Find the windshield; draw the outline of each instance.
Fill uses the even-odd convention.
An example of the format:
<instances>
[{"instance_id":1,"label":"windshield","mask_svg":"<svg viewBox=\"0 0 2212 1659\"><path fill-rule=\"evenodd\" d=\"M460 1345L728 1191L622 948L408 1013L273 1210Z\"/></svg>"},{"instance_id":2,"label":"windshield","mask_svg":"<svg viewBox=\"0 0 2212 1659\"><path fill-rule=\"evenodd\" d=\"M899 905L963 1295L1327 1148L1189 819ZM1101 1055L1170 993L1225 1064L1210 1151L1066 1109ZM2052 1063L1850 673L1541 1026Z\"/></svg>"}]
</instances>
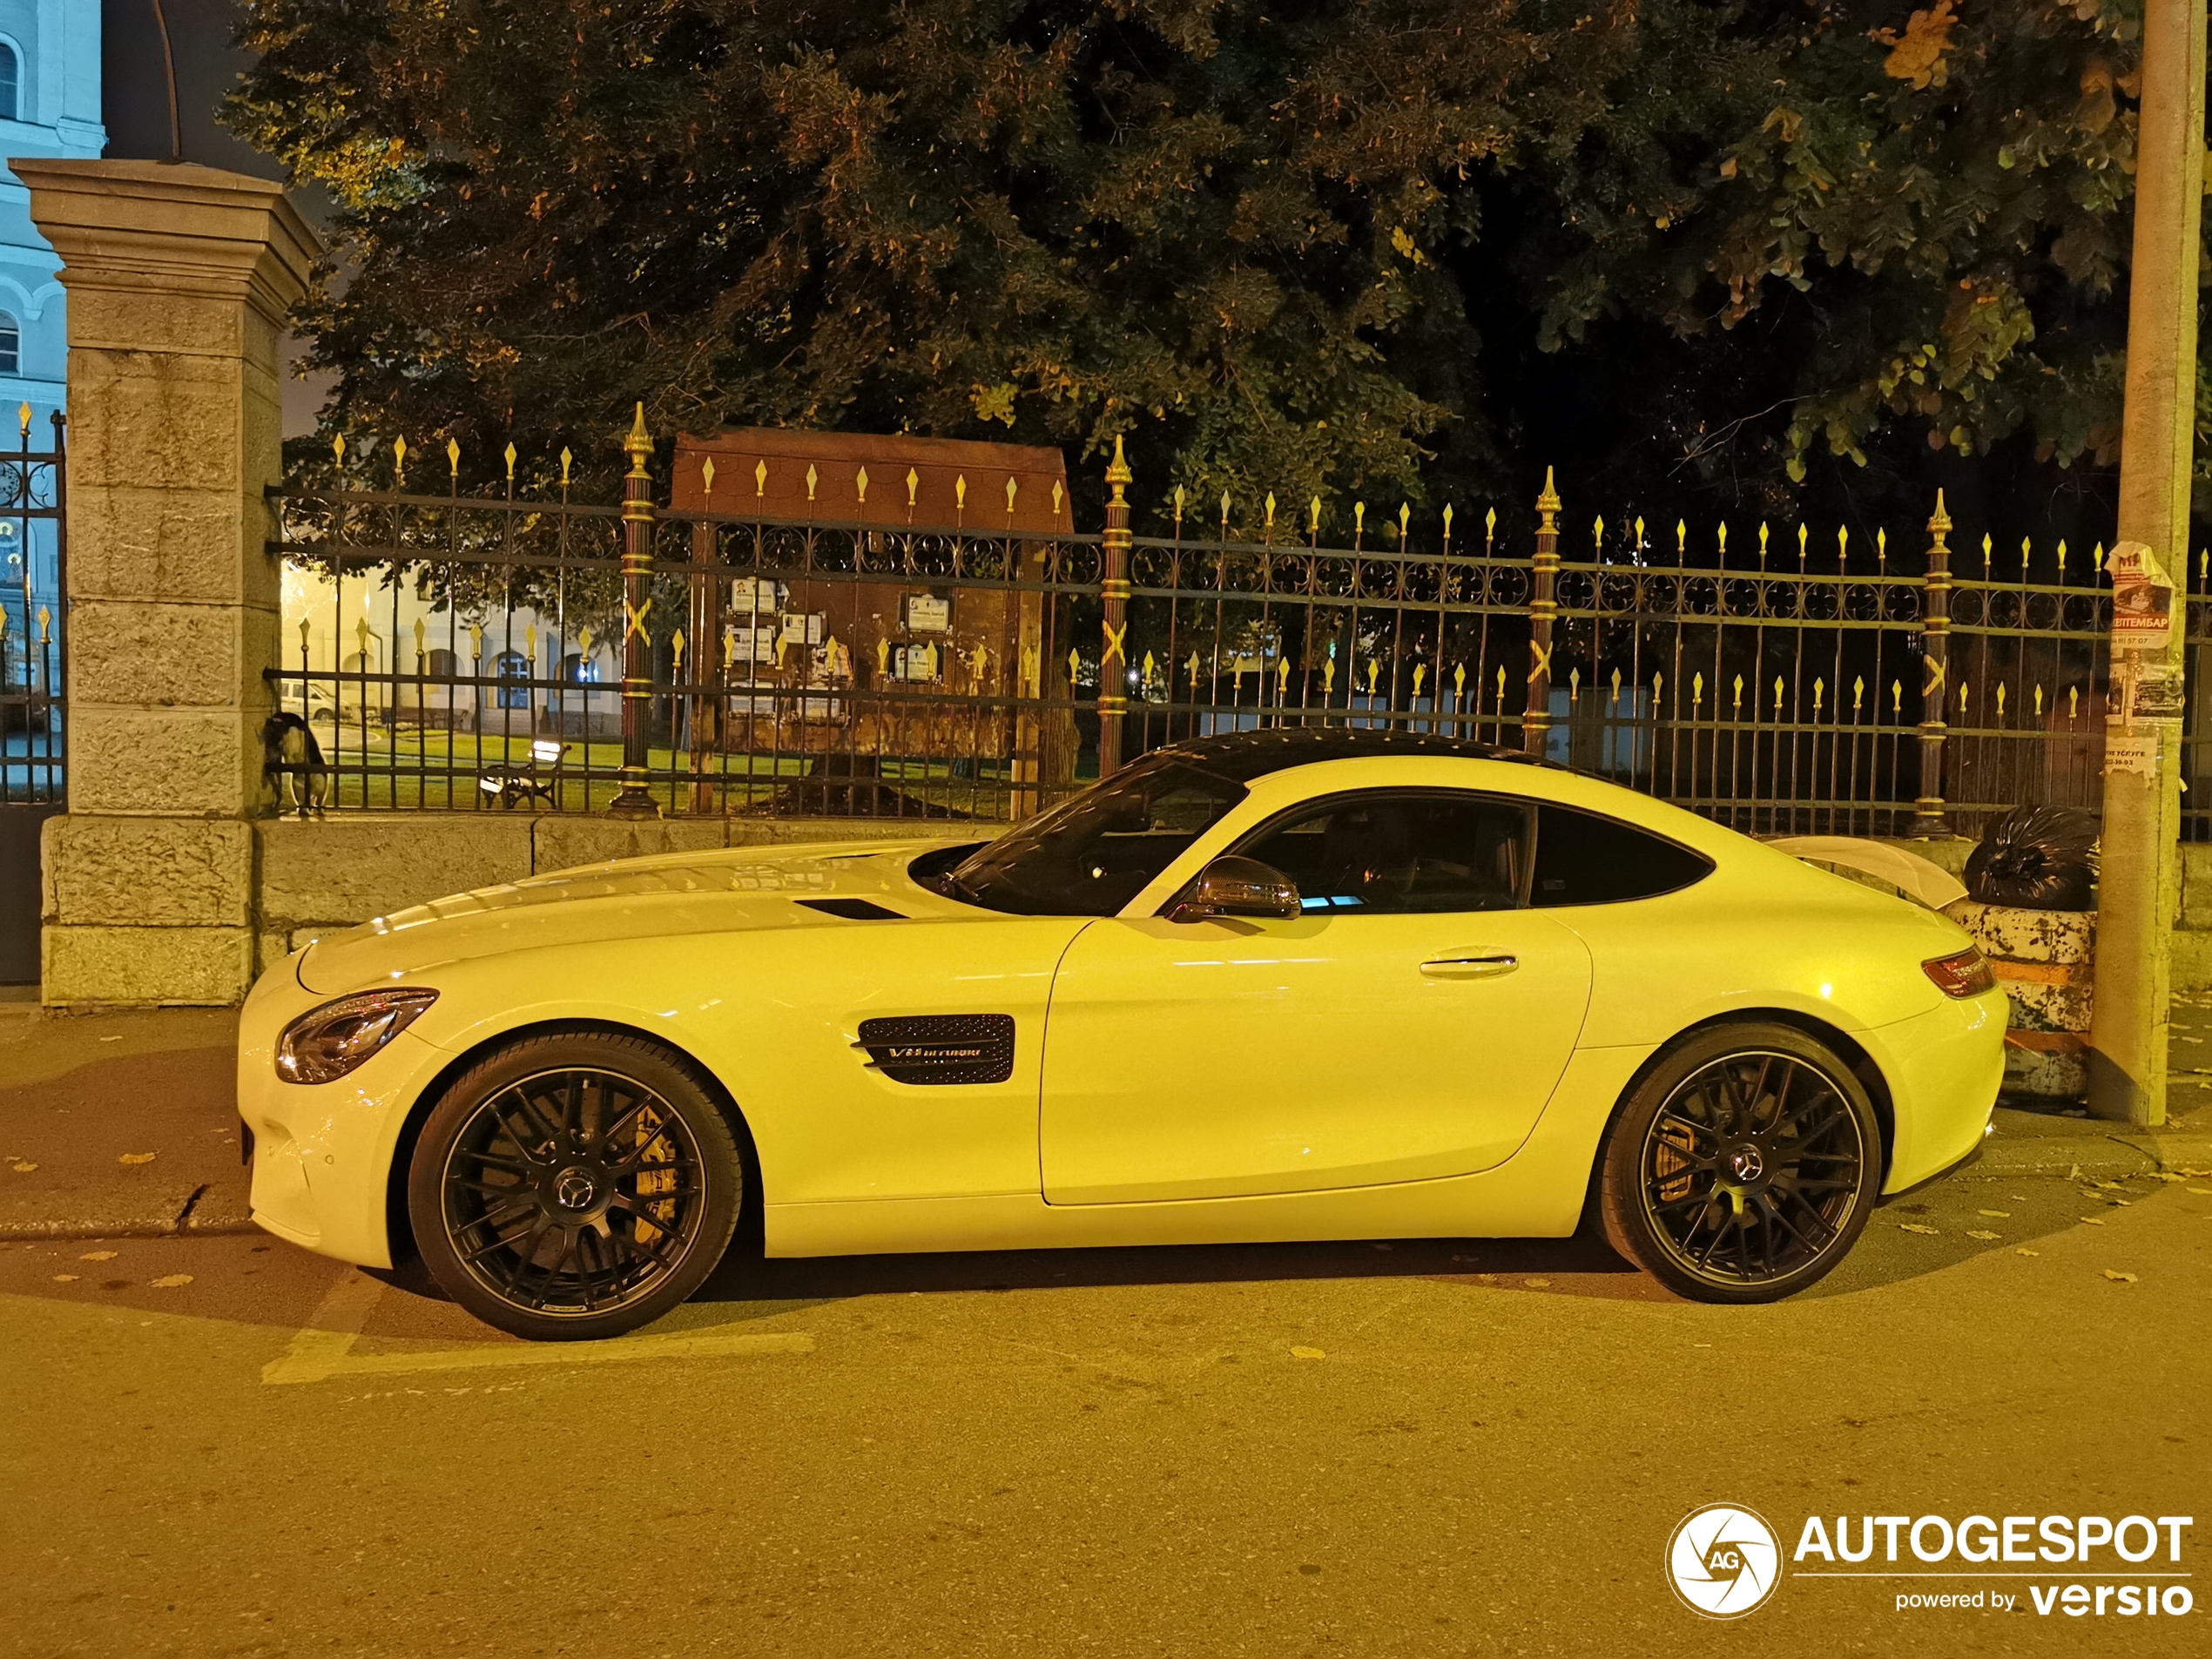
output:
<instances>
[{"instance_id":1,"label":"windshield","mask_svg":"<svg viewBox=\"0 0 2212 1659\"><path fill-rule=\"evenodd\" d=\"M1108 916L1118 912L1247 793L1242 785L1179 762L1147 757L974 853L944 878L948 891L971 902L1014 914Z\"/></svg>"}]
</instances>

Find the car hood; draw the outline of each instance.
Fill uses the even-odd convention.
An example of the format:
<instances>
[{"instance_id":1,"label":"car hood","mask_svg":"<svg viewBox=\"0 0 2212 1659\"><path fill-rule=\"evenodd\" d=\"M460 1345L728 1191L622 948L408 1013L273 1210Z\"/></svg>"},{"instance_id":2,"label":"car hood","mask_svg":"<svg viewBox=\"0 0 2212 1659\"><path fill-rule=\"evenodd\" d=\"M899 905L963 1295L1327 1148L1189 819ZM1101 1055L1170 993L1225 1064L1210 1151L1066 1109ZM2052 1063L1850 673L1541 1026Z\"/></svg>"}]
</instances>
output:
<instances>
[{"instance_id":1,"label":"car hood","mask_svg":"<svg viewBox=\"0 0 2212 1659\"><path fill-rule=\"evenodd\" d=\"M919 853L954 841L937 839L664 854L575 867L431 900L321 938L301 958L296 973L304 988L335 995L380 982L428 974L440 965L533 948L645 937L858 924L796 901L834 897L872 900L902 914L970 911L914 883L906 868Z\"/></svg>"}]
</instances>

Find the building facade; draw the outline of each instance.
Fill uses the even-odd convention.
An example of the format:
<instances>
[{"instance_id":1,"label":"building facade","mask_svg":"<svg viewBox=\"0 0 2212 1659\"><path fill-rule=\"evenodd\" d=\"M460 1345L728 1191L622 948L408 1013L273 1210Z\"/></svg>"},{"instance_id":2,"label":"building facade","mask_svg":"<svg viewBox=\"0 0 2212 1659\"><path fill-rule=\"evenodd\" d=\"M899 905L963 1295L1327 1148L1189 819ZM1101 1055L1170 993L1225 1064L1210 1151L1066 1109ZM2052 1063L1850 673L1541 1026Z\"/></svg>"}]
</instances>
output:
<instances>
[{"instance_id":1,"label":"building facade","mask_svg":"<svg viewBox=\"0 0 2212 1659\"><path fill-rule=\"evenodd\" d=\"M98 0L0 0L0 160L17 157L98 158L104 151L101 9ZM29 193L11 172L0 167L0 456L17 442L18 412L27 403L32 413L30 447L44 449L51 441L51 415L64 408L68 337L58 258L30 220ZM44 524L0 516L0 591L12 591L11 610L21 611L25 586L42 597L54 592L53 549Z\"/></svg>"}]
</instances>

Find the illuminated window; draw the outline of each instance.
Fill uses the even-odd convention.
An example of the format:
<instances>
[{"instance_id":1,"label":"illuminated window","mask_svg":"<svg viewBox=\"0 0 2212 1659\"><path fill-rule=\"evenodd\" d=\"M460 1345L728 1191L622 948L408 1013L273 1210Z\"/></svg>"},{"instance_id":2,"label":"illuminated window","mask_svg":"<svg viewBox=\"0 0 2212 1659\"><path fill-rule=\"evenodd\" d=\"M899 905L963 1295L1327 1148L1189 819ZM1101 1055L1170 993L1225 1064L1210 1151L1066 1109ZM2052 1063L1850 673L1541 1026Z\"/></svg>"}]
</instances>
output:
<instances>
[{"instance_id":1,"label":"illuminated window","mask_svg":"<svg viewBox=\"0 0 2212 1659\"><path fill-rule=\"evenodd\" d=\"M5 313L0 313L0 374L14 375L20 373L20 331L16 318ZM4 52L5 47L0 47L0 52Z\"/></svg>"}]
</instances>

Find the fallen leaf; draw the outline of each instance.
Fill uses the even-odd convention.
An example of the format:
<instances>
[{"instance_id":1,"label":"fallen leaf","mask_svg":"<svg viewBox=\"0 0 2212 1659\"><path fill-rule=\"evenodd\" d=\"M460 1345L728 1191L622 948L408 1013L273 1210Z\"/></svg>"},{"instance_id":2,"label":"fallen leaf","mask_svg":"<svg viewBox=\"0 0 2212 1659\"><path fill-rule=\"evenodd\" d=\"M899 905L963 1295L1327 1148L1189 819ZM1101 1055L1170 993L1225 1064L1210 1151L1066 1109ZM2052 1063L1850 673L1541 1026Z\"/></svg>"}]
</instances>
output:
<instances>
[{"instance_id":1,"label":"fallen leaf","mask_svg":"<svg viewBox=\"0 0 2212 1659\"><path fill-rule=\"evenodd\" d=\"M2083 1224L2100 1225L2105 1224L2101 1218L2086 1217L2079 1218Z\"/></svg>"},{"instance_id":2,"label":"fallen leaf","mask_svg":"<svg viewBox=\"0 0 2212 1659\"><path fill-rule=\"evenodd\" d=\"M62 1273L54 1275L54 1281L57 1283L67 1283L75 1282L78 1279L79 1276L71 1273Z\"/></svg>"},{"instance_id":3,"label":"fallen leaf","mask_svg":"<svg viewBox=\"0 0 2212 1659\"><path fill-rule=\"evenodd\" d=\"M2119 1207L2132 1207L2132 1201L2115 1197L2108 1200L2111 1204Z\"/></svg>"},{"instance_id":4,"label":"fallen leaf","mask_svg":"<svg viewBox=\"0 0 2212 1659\"><path fill-rule=\"evenodd\" d=\"M1551 1281L1542 1278L1531 1278L1524 1281L1525 1285L1529 1288L1543 1289L1551 1287Z\"/></svg>"},{"instance_id":5,"label":"fallen leaf","mask_svg":"<svg viewBox=\"0 0 2212 1659\"><path fill-rule=\"evenodd\" d=\"M2015 1253L2023 1257L2033 1258L2040 1256L2040 1251L2028 1247L2017 1247Z\"/></svg>"},{"instance_id":6,"label":"fallen leaf","mask_svg":"<svg viewBox=\"0 0 2212 1659\"><path fill-rule=\"evenodd\" d=\"M2202 1196L2212 1196L2212 1188L2195 1187L2188 1187L2184 1190L2191 1193Z\"/></svg>"},{"instance_id":7,"label":"fallen leaf","mask_svg":"<svg viewBox=\"0 0 2212 1659\"><path fill-rule=\"evenodd\" d=\"M2067 1179L2079 1181L2081 1177L2081 1172L2079 1163L2074 1163L2070 1169Z\"/></svg>"},{"instance_id":8,"label":"fallen leaf","mask_svg":"<svg viewBox=\"0 0 2212 1659\"><path fill-rule=\"evenodd\" d=\"M1927 1236L1938 1236L1938 1229L1915 1223L1903 1223L1899 1224L1900 1230L1915 1234Z\"/></svg>"},{"instance_id":9,"label":"fallen leaf","mask_svg":"<svg viewBox=\"0 0 2212 1659\"><path fill-rule=\"evenodd\" d=\"M37 1163L28 1161L18 1161L11 1165L14 1172L25 1174L34 1172L38 1167Z\"/></svg>"},{"instance_id":10,"label":"fallen leaf","mask_svg":"<svg viewBox=\"0 0 2212 1659\"><path fill-rule=\"evenodd\" d=\"M1981 1209L1977 1212L1981 1216L1987 1217L2000 1218L2009 1218L2012 1212L2000 1211L1989 1209Z\"/></svg>"},{"instance_id":11,"label":"fallen leaf","mask_svg":"<svg viewBox=\"0 0 2212 1659\"><path fill-rule=\"evenodd\" d=\"M176 1273L156 1278L148 1282L154 1288L175 1288L188 1285L193 1281L193 1276L187 1273Z\"/></svg>"},{"instance_id":12,"label":"fallen leaf","mask_svg":"<svg viewBox=\"0 0 2212 1659\"><path fill-rule=\"evenodd\" d=\"M1291 1348L1290 1352L1293 1358L1303 1359L1321 1359L1325 1358L1324 1351L1309 1346L1295 1345Z\"/></svg>"},{"instance_id":13,"label":"fallen leaf","mask_svg":"<svg viewBox=\"0 0 2212 1659\"><path fill-rule=\"evenodd\" d=\"M112 1250L102 1250L83 1253L78 1259L87 1262L103 1262L114 1259L118 1253Z\"/></svg>"},{"instance_id":14,"label":"fallen leaf","mask_svg":"<svg viewBox=\"0 0 2212 1659\"><path fill-rule=\"evenodd\" d=\"M2137 1282L2137 1275L2106 1268L2103 1271L2103 1277L2109 1281L2132 1284Z\"/></svg>"},{"instance_id":15,"label":"fallen leaf","mask_svg":"<svg viewBox=\"0 0 2212 1659\"><path fill-rule=\"evenodd\" d=\"M1990 1231L1979 1230L1971 1230L1966 1234L1968 1238L1981 1241L1997 1241L2000 1236Z\"/></svg>"},{"instance_id":16,"label":"fallen leaf","mask_svg":"<svg viewBox=\"0 0 2212 1659\"><path fill-rule=\"evenodd\" d=\"M2149 1172L2149 1178L2169 1184L2180 1181L2183 1178L2181 1175L2171 1171L2161 1170Z\"/></svg>"},{"instance_id":17,"label":"fallen leaf","mask_svg":"<svg viewBox=\"0 0 2212 1659\"><path fill-rule=\"evenodd\" d=\"M142 1165L155 1161L157 1154L151 1152L145 1153L126 1153L119 1156L118 1162L125 1165Z\"/></svg>"}]
</instances>

